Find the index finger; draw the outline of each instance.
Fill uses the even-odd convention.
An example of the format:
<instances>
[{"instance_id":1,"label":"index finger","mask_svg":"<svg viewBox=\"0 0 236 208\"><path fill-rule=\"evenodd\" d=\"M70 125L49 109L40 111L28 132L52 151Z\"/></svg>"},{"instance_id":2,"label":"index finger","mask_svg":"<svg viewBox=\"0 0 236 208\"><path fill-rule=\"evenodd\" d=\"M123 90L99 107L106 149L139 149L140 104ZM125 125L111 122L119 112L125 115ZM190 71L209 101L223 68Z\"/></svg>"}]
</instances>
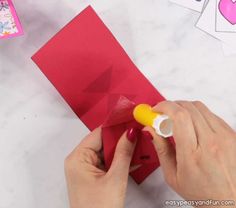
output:
<instances>
[{"instance_id":1,"label":"index finger","mask_svg":"<svg viewBox=\"0 0 236 208\"><path fill-rule=\"evenodd\" d=\"M164 101L157 104L157 105L153 107L153 111L161 113L168 115L171 119L173 123L173 137L175 138L176 148L177 155L179 151L184 152L186 152L191 151L196 149L198 144L196 135L191 117L188 112L188 111L176 103L174 102L168 101Z\"/></svg>"}]
</instances>

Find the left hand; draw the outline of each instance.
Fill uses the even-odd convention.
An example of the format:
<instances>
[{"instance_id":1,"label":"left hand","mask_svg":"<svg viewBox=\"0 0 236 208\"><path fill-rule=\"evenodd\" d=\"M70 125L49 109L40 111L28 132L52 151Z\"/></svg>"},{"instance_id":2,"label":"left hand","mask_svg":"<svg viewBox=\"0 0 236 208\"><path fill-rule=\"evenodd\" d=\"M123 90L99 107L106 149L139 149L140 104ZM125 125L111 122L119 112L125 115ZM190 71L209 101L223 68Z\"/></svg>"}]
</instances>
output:
<instances>
[{"instance_id":1,"label":"left hand","mask_svg":"<svg viewBox=\"0 0 236 208\"><path fill-rule=\"evenodd\" d=\"M68 188L69 199L71 208L121 208L124 206L124 202L127 185L130 164L136 142L137 132L134 128L130 129L122 135L117 145L112 164L109 170L106 173L102 165L101 151L102 147L101 132L101 128L97 128L82 140L82 141L69 156L65 159L65 170Z\"/></svg>"}]
</instances>

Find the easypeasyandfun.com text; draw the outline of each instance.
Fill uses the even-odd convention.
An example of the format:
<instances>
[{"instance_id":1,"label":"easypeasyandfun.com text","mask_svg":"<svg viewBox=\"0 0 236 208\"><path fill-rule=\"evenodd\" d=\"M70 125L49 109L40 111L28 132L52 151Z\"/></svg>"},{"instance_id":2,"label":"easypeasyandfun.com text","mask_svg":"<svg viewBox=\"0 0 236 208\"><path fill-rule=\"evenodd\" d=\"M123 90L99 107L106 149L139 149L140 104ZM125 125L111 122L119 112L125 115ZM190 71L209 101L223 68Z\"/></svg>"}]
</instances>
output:
<instances>
[{"instance_id":1,"label":"easypeasyandfun.com text","mask_svg":"<svg viewBox=\"0 0 236 208\"><path fill-rule=\"evenodd\" d=\"M206 200L166 200L165 203L166 206L180 207L191 206L195 207L208 206L218 206L218 207L222 206L234 207L236 204L236 202L233 200L215 200L210 199Z\"/></svg>"}]
</instances>

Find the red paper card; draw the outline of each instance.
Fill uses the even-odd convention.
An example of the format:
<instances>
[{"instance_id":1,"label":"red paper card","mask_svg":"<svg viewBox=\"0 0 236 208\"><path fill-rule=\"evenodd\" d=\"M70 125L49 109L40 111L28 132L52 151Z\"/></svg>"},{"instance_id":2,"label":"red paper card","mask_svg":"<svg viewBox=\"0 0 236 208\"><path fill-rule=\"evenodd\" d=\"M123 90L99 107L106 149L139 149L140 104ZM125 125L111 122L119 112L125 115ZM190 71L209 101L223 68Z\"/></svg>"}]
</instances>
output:
<instances>
[{"instance_id":1,"label":"red paper card","mask_svg":"<svg viewBox=\"0 0 236 208\"><path fill-rule=\"evenodd\" d=\"M89 6L76 17L59 32L32 57L33 60L52 83L86 126L91 130L103 123L102 131L104 154L106 166L108 169L114 154L115 147L120 136L129 126L137 126L141 128L134 120L132 116L132 110L135 104L146 103L153 105L165 99L159 93L137 68L111 33L91 7ZM142 134L138 140L133 159L131 164L143 164L140 168L132 173L131 175L137 183L141 183L147 176L159 166L159 162L157 156L150 138Z\"/></svg>"}]
</instances>

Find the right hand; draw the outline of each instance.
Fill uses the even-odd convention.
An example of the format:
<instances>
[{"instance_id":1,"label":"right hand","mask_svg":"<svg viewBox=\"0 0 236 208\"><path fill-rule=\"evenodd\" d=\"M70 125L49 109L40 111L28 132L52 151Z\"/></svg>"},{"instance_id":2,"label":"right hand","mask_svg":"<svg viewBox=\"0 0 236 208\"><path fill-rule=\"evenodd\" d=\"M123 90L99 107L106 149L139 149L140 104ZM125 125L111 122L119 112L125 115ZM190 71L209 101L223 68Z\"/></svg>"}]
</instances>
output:
<instances>
[{"instance_id":1,"label":"right hand","mask_svg":"<svg viewBox=\"0 0 236 208\"><path fill-rule=\"evenodd\" d=\"M200 102L177 101L177 102L164 101L156 105L153 110L157 112L161 112L169 116L173 122L173 136L175 140L176 148L167 139L163 139L155 133L153 129L148 129L154 138L154 143L167 183L180 195L187 200L206 200L210 199L215 200L236 200L236 132L222 120L210 111L205 105ZM216 207L224 207L222 206L213 206Z\"/></svg>"}]
</instances>

